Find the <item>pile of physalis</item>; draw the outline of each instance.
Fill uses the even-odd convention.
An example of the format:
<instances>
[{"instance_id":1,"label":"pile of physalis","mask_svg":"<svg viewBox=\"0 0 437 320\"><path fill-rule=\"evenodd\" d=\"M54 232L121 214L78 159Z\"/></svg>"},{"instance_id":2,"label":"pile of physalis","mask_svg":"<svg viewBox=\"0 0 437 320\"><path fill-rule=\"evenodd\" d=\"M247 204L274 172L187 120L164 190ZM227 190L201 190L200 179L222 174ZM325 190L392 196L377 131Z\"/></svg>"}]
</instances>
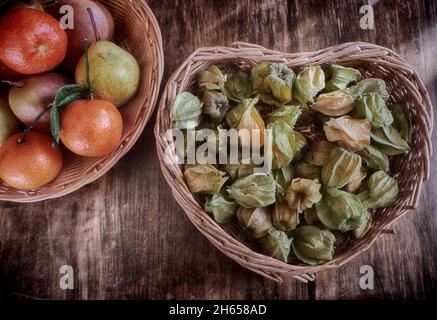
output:
<instances>
[{"instance_id":1,"label":"pile of physalis","mask_svg":"<svg viewBox=\"0 0 437 320\"><path fill-rule=\"evenodd\" d=\"M46 8L37 3L28 4L10 0L2 2L0 22L0 178L9 186L23 190L35 189L47 184L57 177L63 167L63 154L59 147L60 141L71 152L84 157L104 157L116 149L120 143L123 129L123 118L118 108L127 102L136 92L139 85L140 74L139 65L132 55L111 41L114 33L114 23L112 15L102 4L89 0L64 0L56 1ZM69 76L75 76L75 84Z\"/></svg>"},{"instance_id":2,"label":"pile of physalis","mask_svg":"<svg viewBox=\"0 0 437 320\"><path fill-rule=\"evenodd\" d=\"M170 115L173 128L182 130L186 140L193 127L197 133L208 127L214 134L203 134L204 139L196 137L195 148L199 149L209 137L213 137L217 155L233 146L243 150L252 140L263 146L264 163L256 163L252 153L246 158L240 152L237 163L221 163L214 157L205 157L206 161L197 159L192 163L186 163L188 149L179 157L184 157L184 179L190 191L197 194L205 209L218 224L237 222L247 238L255 242L264 254L286 262L290 260L290 250L302 262L312 265L320 264L333 259L336 239L343 233L348 233L357 238L364 237L372 226L373 209L389 207L398 197L398 183L390 174L389 157L409 152L412 126L408 110L403 104L388 104L389 93L383 80L375 78L364 78L359 70L334 64L304 67L299 70L292 70L286 64L262 62L250 70L240 70L226 64L221 69L213 65L197 74L197 86L190 92L181 92L172 103ZM256 131L264 135L258 139L240 139L236 142L219 133L225 129ZM259 171L260 167L265 168L265 160L270 162L267 172Z\"/></svg>"}]
</instances>

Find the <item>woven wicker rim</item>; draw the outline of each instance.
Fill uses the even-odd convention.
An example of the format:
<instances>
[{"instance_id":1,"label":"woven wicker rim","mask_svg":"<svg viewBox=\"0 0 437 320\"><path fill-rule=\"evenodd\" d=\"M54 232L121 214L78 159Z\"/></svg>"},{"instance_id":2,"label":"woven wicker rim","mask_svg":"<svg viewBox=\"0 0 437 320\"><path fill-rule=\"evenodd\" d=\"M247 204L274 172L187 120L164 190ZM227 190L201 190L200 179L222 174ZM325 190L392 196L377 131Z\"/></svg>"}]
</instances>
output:
<instances>
[{"instance_id":1,"label":"woven wicker rim","mask_svg":"<svg viewBox=\"0 0 437 320\"><path fill-rule=\"evenodd\" d=\"M94 181L103 175L115 165L133 146L140 136L145 126L153 113L157 101L164 70L164 59L161 32L157 21L151 10L144 1L106 0L101 1L113 15L116 28L115 40L122 47L126 49L135 56L140 66L141 74L140 88L134 97L125 105L119 108L123 116L124 128L121 143L110 155L100 158L83 158L76 156L69 152L64 152L64 168L58 177L49 184L38 189L27 191L17 190L8 186L0 181L0 200L18 202L33 202L60 197L68 194Z\"/></svg>"},{"instance_id":2,"label":"woven wicker rim","mask_svg":"<svg viewBox=\"0 0 437 320\"><path fill-rule=\"evenodd\" d=\"M168 81L160 101L155 129L156 145L162 171L176 200L184 210L188 218L209 241L223 253L244 267L272 280L280 281L291 276L305 282L315 280L315 273L327 269L341 266L369 248L382 234L393 233L390 229L391 224L411 209L417 208L422 182L429 177L429 159L432 152L431 138L433 121L432 105L426 89L417 72L392 50L369 43L357 42L347 43L312 52L298 53L286 53L267 49L257 45L239 42L230 47L216 47L200 48L192 53L174 73ZM285 263L254 251L215 222L198 203L185 184L180 166L166 163L164 159L164 152L169 145L164 137L171 124L169 113L172 103L177 94L183 91L189 91L194 85L197 72L213 64L221 65L231 63L241 68L252 67L261 61L284 62L293 68L310 65L321 65L332 62L358 67L368 77L372 75L386 80L391 102L403 101L411 112L414 128L411 153L396 157L391 166L400 187L400 198L393 206L375 212L371 230L362 239L354 240L347 239L344 243L346 247L336 249L334 259L321 265L315 266Z\"/></svg>"}]
</instances>

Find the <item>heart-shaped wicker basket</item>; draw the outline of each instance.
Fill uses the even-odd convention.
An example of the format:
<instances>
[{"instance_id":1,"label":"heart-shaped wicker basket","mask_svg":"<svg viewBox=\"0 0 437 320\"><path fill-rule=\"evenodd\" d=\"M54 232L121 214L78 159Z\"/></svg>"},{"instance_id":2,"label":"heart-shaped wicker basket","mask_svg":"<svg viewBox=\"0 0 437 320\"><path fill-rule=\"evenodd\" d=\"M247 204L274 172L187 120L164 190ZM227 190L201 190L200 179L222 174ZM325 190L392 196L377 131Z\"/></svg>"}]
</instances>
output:
<instances>
[{"instance_id":1,"label":"heart-shaped wicker basket","mask_svg":"<svg viewBox=\"0 0 437 320\"><path fill-rule=\"evenodd\" d=\"M339 267L369 248L379 236L389 232L390 225L409 210L415 208L418 203L422 182L429 177L429 158L432 152L431 136L433 120L432 105L425 87L414 69L410 66L392 50L372 44L352 42L312 52L300 53L285 53L266 49L260 46L244 43L235 43L232 48L222 47L200 48L185 60L168 81L160 101L155 132L158 153L162 170L175 198L191 221L204 236L223 253L244 267L273 280L280 281L290 276L306 282L315 278L315 273L325 269ZM411 145L412 149L409 153L395 158L391 165L392 171L399 184L400 192L399 200L391 207L374 212L372 228L365 237L360 239L344 236L337 239L334 259L319 266L305 266L292 257L287 264L254 251L252 244L244 241L234 224L219 226L203 209L190 192L183 179L183 173L179 165L166 163L164 153L169 145L164 136L171 125L169 113L174 99L179 92L191 90L194 86L197 72L213 64L220 66L231 64L242 69L248 69L263 61L284 62L293 69L310 65L321 65L333 62L357 68L367 77L374 76L385 80L391 95L390 102L402 102L406 104L411 113L414 129Z\"/></svg>"},{"instance_id":2,"label":"heart-shaped wicker basket","mask_svg":"<svg viewBox=\"0 0 437 320\"><path fill-rule=\"evenodd\" d=\"M136 142L153 112L157 101L164 68L164 60L160 28L151 10L144 1L128 0L103 0L99 1L106 6L112 14L115 22L115 42L135 56L140 66L141 74L141 80L139 89L135 96L125 105L120 108L123 118L124 128L121 143L110 155L100 158L86 158L77 156L69 152L64 152L64 166L59 176L49 184L35 190L23 191L12 188L0 181L0 200L19 202L33 202L62 196L70 193L89 183L93 182L104 174L116 164L118 160L128 152Z\"/></svg>"}]
</instances>

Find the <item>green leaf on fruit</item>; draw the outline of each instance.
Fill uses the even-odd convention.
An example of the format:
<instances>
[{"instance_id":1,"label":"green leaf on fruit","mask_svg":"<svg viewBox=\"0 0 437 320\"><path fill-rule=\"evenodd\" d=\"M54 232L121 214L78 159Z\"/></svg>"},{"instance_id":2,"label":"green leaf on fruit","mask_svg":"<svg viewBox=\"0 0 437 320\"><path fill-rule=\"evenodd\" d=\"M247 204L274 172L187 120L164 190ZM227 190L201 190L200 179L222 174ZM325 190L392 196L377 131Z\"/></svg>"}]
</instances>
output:
<instances>
[{"instance_id":1,"label":"green leaf on fruit","mask_svg":"<svg viewBox=\"0 0 437 320\"><path fill-rule=\"evenodd\" d=\"M59 146L61 126L61 115L65 107L74 101L80 99L88 98L90 94L90 90L82 85L74 84L63 86L57 91L53 105L50 112L51 122L51 130L54 141L54 146Z\"/></svg>"}]
</instances>

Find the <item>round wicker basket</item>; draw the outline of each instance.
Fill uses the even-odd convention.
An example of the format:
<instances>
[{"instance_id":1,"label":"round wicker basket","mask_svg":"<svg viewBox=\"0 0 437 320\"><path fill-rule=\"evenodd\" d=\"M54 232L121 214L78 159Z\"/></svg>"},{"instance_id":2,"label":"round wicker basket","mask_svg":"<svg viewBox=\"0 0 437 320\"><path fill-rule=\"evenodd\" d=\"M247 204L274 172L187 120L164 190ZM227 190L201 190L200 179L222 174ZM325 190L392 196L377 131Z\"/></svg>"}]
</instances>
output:
<instances>
[{"instance_id":1,"label":"round wicker basket","mask_svg":"<svg viewBox=\"0 0 437 320\"><path fill-rule=\"evenodd\" d=\"M114 17L115 27L115 42L135 56L140 66L141 74L141 80L139 89L135 96L125 105L119 108L123 116L124 128L121 143L110 155L100 158L86 158L77 156L69 152L64 152L64 167L59 176L49 184L35 190L25 191L13 189L0 181L0 200L19 202L34 202L66 195L99 178L115 165L119 159L129 151L138 139L154 110L159 93L159 89L163 74L164 62L161 33L157 22L151 10L144 1L126 0L102 0L101 2L108 8Z\"/></svg>"},{"instance_id":2,"label":"round wicker basket","mask_svg":"<svg viewBox=\"0 0 437 320\"><path fill-rule=\"evenodd\" d=\"M285 278L293 277L305 282L315 279L315 273L322 270L339 267L369 248L382 234L391 233L390 225L409 210L415 208L418 203L422 182L429 177L429 159L432 152L431 138L433 118L431 101L423 83L413 68L391 50L374 44L353 42L347 43L313 52L299 53L285 53L266 49L260 46L244 43L236 43L231 47L200 48L185 60L168 81L160 101L155 129L157 148L162 170L175 198L191 221L204 236L223 253L244 267L273 280L281 281ZM400 192L399 200L391 207L374 212L372 228L364 238L356 239L346 236L337 237L334 259L319 266L307 266L292 258L285 263L256 252L252 244L245 241L233 224L220 226L205 212L190 192L184 181L181 167L176 164L170 164L164 161L164 152L169 145L164 136L171 124L169 113L173 100L179 92L191 90L194 86L196 73L212 64L220 66L231 64L242 69L249 69L262 61L272 61L284 62L292 68L297 68L309 65L320 65L333 62L357 68L367 77L374 76L385 80L391 95L390 102L403 102L409 107L413 120L414 132L411 145L412 149L408 154L396 157L391 165L392 171L399 184Z\"/></svg>"}]
</instances>

